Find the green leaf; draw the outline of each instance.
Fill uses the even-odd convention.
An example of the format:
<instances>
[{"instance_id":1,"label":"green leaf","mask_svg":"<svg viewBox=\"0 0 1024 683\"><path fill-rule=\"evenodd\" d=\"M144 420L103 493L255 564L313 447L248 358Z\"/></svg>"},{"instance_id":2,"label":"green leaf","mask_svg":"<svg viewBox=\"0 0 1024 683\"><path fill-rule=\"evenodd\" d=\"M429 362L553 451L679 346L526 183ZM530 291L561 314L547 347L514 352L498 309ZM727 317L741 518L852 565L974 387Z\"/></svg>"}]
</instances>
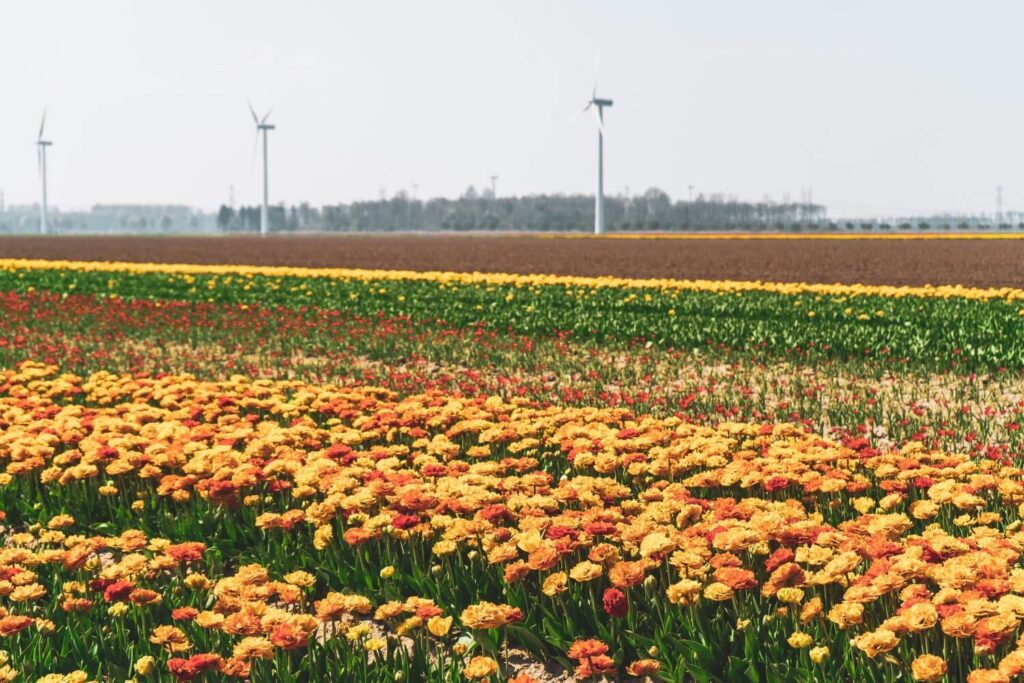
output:
<instances>
[{"instance_id":1,"label":"green leaf","mask_svg":"<svg viewBox=\"0 0 1024 683\"><path fill-rule=\"evenodd\" d=\"M728 659L727 673L729 681L747 681L750 683L760 683L760 677L751 665L749 661L731 655Z\"/></svg>"},{"instance_id":2,"label":"green leaf","mask_svg":"<svg viewBox=\"0 0 1024 683\"><path fill-rule=\"evenodd\" d=\"M538 658L548 658L549 649L538 636L528 629L517 625L506 625L506 629L510 639L526 648L531 654Z\"/></svg>"}]
</instances>

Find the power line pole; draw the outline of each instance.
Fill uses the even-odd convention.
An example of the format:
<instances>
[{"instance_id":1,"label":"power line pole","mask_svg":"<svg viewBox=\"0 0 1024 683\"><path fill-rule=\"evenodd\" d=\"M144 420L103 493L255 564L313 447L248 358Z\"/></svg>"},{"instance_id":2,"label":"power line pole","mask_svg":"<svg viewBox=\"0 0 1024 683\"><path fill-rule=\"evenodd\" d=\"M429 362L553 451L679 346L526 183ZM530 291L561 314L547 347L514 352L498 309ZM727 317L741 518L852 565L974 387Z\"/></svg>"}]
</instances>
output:
<instances>
[{"instance_id":1,"label":"power line pole","mask_svg":"<svg viewBox=\"0 0 1024 683\"><path fill-rule=\"evenodd\" d=\"M497 198L496 189L496 181L499 176L495 175L490 175L491 185L491 189L492 193L491 198L495 199Z\"/></svg>"}]
</instances>

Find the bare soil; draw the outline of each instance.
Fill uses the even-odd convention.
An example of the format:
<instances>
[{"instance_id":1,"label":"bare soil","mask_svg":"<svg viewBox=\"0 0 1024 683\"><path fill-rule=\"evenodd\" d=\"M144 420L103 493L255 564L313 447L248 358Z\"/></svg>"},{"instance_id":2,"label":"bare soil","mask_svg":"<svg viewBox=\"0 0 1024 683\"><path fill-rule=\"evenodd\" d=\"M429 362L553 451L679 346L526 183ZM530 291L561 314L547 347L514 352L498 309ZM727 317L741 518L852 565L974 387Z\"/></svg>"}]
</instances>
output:
<instances>
[{"instance_id":1,"label":"bare soil","mask_svg":"<svg viewBox=\"0 0 1024 683\"><path fill-rule=\"evenodd\" d=\"M1024 240L945 239L865 239L843 240L807 239L586 239L503 234L439 235L299 235L199 237L75 236L0 236L0 258L31 258L212 264L238 264L530 273L656 278L729 279L789 282L891 284L896 285L951 284L1024 287Z\"/></svg>"}]
</instances>

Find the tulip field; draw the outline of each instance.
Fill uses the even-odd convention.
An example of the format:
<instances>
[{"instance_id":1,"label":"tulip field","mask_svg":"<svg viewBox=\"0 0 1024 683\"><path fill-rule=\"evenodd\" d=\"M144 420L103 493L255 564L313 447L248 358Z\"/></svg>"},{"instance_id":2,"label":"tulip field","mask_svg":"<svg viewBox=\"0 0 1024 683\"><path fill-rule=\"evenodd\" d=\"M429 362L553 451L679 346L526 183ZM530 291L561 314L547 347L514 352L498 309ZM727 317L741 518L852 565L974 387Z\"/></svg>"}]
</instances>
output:
<instances>
[{"instance_id":1,"label":"tulip field","mask_svg":"<svg viewBox=\"0 0 1024 683\"><path fill-rule=\"evenodd\" d=\"M998 683L1024 679L1024 290L950 285L911 287L763 282L0 259L0 682L282 681L555 683L573 680L755 683L932 681Z\"/></svg>"}]
</instances>

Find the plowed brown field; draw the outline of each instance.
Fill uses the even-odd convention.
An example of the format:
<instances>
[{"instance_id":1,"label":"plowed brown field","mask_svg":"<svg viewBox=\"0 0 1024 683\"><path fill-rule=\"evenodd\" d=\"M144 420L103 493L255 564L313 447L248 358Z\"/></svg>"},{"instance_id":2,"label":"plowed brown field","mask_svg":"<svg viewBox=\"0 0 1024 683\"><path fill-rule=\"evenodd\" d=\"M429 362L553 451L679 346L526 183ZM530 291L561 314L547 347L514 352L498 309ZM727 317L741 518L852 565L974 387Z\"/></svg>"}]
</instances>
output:
<instances>
[{"instance_id":1,"label":"plowed brown field","mask_svg":"<svg viewBox=\"0 0 1024 683\"><path fill-rule=\"evenodd\" d=\"M280 236L172 237L75 236L48 237L0 236L0 258L28 258L216 264L240 264L533 273L601 276L693 278L910 285L935 284L961 284L974 286L1024 286L1024 240L958 239L757 239L579 239L510 235L316 235Z\"/></svg>"}]
</instances>

